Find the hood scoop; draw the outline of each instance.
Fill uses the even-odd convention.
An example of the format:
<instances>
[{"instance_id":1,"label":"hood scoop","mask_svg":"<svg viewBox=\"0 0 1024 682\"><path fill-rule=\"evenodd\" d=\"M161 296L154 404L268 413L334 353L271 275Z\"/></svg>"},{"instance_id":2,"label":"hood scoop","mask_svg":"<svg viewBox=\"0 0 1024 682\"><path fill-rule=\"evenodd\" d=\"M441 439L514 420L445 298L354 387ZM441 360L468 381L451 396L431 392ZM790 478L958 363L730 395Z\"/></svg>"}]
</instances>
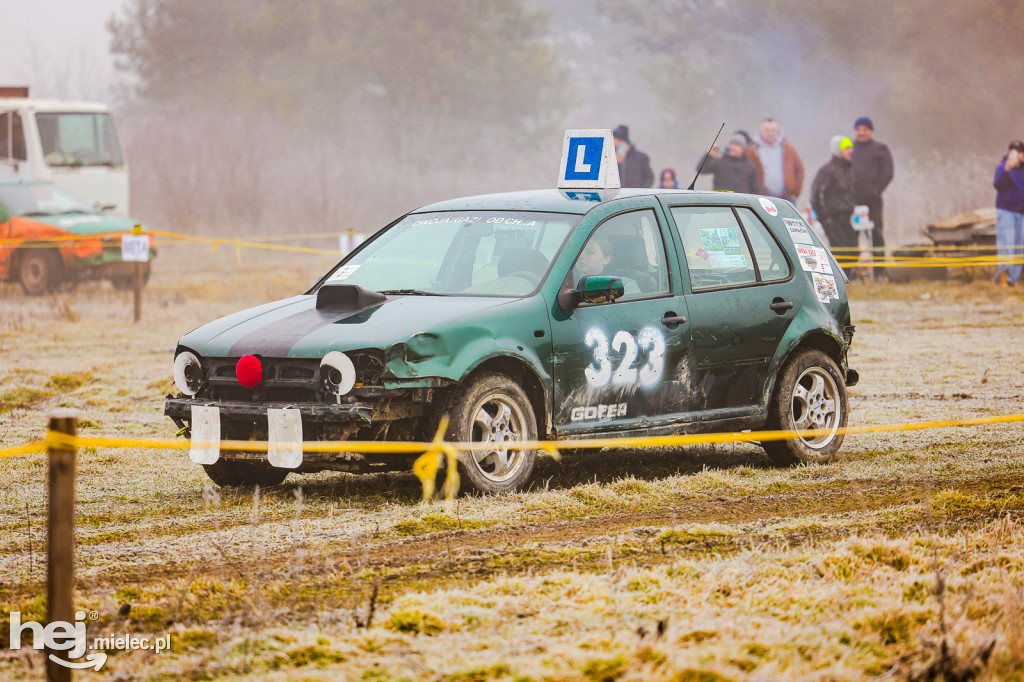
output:
<instances>
[{"instance_id":1,"label":"hood scoop","mask_svg":"<svg viewBox=\"0 0 1024 682\"><path fill-rule=\"evenodd\" d=\"M317 292L316 309L334 312L358 312L377 305L386 301L388 297L375 291L364 289L358 285L350 284L328 284L321 287Z\"/></svg>"}]
</instances>

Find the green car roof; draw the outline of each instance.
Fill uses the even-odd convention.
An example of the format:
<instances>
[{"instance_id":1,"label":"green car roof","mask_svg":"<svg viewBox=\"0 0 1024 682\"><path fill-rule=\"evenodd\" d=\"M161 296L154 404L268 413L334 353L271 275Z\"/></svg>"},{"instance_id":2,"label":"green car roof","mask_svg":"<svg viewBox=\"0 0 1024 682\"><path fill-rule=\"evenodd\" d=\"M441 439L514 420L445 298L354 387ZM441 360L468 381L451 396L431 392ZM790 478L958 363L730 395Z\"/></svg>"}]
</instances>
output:
<instances>
[{"instance_id":1,"label":"green car roof","mask_svg":"<svg viewBox=\"0 0 1024 682\"><path fill-rule=\"evenodd\" d=\"M714 194L718 197L722 194L703 191L675 190L642 188L630 188L617 190L600 190L608 193L607 198L602 201L569 200L560 190L553 189L507 192L464 197L433 203L417 209L412 213L421 213L439 211L479 210L520 210L578 214L585 214L606 201L637 196L680 194L703 196ZM729 193L732 197L748 196ZM596 190L569 190L583 192Z\"/></svg>"}]
</instances>

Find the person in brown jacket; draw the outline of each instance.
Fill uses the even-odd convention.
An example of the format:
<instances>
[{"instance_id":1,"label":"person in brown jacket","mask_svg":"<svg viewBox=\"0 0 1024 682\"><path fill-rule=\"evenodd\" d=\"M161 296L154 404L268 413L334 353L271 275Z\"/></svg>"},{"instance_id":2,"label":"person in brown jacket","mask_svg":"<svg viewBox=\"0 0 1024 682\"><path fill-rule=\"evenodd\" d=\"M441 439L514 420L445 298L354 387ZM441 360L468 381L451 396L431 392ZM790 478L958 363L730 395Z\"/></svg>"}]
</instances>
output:
<instances>
[{"instance_id":1,"label":"person in brown jacket","mask_svg":"<svg viewBox=\"0 0 1024 682\"><path fill-rule=\"evenodd\" d=\"M778 123L773 118L765 118L762 123L759 134L747 148L747 158L757 167L761 193L795 202L801 191L805 174L801 158L793 146L782 137Z\"/></svg>"}]
</instances>

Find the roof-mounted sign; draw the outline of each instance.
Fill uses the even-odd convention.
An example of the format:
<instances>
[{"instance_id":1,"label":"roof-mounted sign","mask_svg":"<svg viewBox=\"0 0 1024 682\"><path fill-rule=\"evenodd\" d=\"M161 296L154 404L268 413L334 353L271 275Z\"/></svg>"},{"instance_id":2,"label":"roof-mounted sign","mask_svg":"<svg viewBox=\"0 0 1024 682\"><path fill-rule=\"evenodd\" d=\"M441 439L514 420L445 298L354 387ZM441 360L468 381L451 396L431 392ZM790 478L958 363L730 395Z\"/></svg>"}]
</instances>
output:
<instances>
[{"instance_id":1,"label":"roof-mounted sign","mask_svg":"<svg viewBox=\"0 0 1024 682\"><path fill-rule=\"evenodd\" d=\"M610 129L574 129L565 131L558 184L558 189L579 190L607 190L620 188L617 161L614 154L614 145ZM582 195L593 193L577 192Z\"/></svg>"}]
</instances>

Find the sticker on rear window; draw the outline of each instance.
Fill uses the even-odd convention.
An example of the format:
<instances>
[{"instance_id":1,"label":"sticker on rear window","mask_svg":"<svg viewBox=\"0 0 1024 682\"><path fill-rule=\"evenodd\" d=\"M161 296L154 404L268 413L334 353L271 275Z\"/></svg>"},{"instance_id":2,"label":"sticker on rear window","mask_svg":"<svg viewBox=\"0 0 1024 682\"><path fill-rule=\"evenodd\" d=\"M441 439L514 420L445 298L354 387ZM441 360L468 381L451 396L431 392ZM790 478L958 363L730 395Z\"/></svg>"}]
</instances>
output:
<instances>
[{"instance_id":1,"label":"sticker on rear window","mask_svg":"<svg viewBox=\"0 0 1024 682\"><path fill-rule=\"evenodd\" d=\"M334 281L345 280L355 272L360 267L359 263L355 265L347 265L340 268L330 277L330 281Z\"/></svg>"},{"instance_id":2,"label":"sticker on rear window","mask_svg":"<svg viewBox=\"0 0 1024 682\"><path fill-rule=\"evenodd\" d=\"M772 216L778 216L778 210L774 203L769 199L765 197L759 197L759 201L761 205L768 214Z\"/></svg>"},{"instance_id":3,"label":"sticker on rear window","mask_svg":"<svg viewBox=\"0 0 1024 682\"><path fill-rule=\"evenodd\" d=\"M784 218L784 222L789 233L794 243L801 244L813 244L810 232L805 224L799 220Z\"/></svg>"},{"instance_id":4,"label":"sticker on rear window","mask_svg":"<svg viewBox=\"0 0 1024 682\"><path fill-rule=\"evenodd\" d=\"M810 272L815 272L832 275L833 271L831 263L827 253L824 248L807 245L797 244L797 251L801 264L803 270Z\"/></svg>"},{"instance_id":5,"label":"sticker on rear window","mask_svg":"<svg viewBox=\"0 0 1024 682\"><path fill-rule=\"evenodd\" d=\"M826 303L831 299L839 299L838 292L834 276L822 274L816 272L812 274L815 291L817 298L820 302Z\"/></svg>"}]
</instances>

